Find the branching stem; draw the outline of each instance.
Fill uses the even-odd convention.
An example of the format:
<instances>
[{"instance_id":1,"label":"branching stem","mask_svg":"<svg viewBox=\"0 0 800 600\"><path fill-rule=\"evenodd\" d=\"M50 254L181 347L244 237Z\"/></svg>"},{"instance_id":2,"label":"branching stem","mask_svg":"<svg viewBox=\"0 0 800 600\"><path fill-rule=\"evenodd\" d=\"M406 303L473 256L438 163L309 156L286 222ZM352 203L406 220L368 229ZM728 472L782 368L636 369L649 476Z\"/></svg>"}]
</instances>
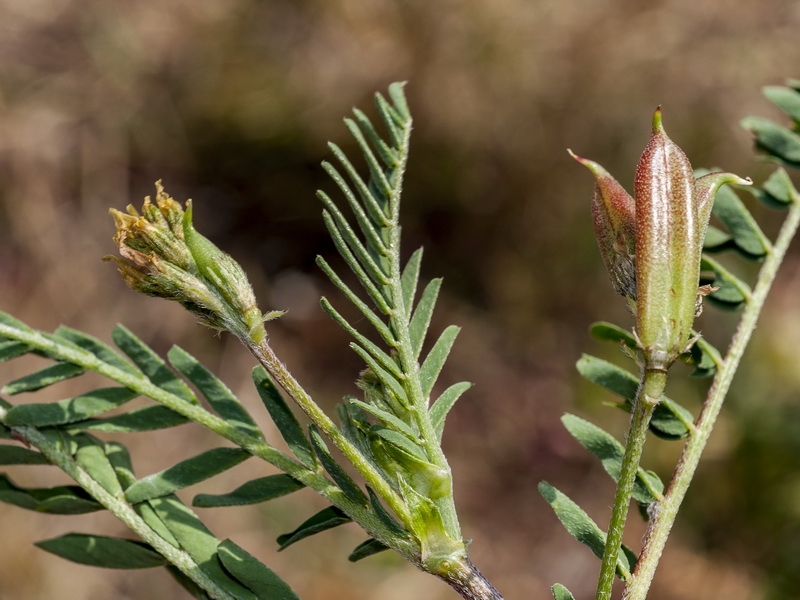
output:
<instances>
[{"instance_id":1,"label":"branching stem","mask_svg":"<svg viewBox=\"0 0 800 600\"><path fill-rule=\"evenodd\" d=\"M790 243L800 223L800 198L795 197L775 244L766 258L750 298L745 308L722 365L717 372L696 425L696 430L686 443L683 452L663 500L658 503L656 513L649 524L644 545L639 560L625 591L623 600L645 600L661 555L683 499L688 489L726 395L756 324L766 298Z\"/></svg>"}]
</instances>

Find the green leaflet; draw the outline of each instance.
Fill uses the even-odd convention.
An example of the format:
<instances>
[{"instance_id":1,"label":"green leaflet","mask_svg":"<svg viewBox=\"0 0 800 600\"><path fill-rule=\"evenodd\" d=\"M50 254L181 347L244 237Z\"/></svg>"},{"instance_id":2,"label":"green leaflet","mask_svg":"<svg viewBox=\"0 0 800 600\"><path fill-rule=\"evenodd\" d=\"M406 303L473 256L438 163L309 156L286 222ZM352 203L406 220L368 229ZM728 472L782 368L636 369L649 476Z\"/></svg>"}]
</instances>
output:
<instances>
[{"instance_id":1,"label":"green leaflet","mask_svg":"<svg viewBox=\"0 0 800 600\"><path fill-rule=\"evenodd\" d=\"M168 357L173 366L195 385L218 415L238 429L253 437L263 440L263 435L251 416L227 386L196 359L181 348L174 346L168 353Z\"/></svg>"},{"instance_id":2,"label":"green leaflet","mask_svg":"<svg viewBox=\"0 0 800 600\"><path fill-rule=\"evenodd\" d=\"M277 541L280 546L278 550L283 550L289 546L301 540L313 535L346 523L352 520L338 508L331 506L320 511L302 523L298 528L291 532L282 535L277 538Z\"/></svg>"},{"instance_id":3,"label":"green leaflet","mask_svg":"<svg viewBox=\"0 0 800 600\"><path fill-rule=\"evenodd\" d=\"M0 341L0 362L8 361L28 353L32 349L24 343L13 340L7 340L3 341Z\"/></svg>"},{"instance_id":4,"label":"green leaflet","mask_svg":"<svg viewBox=\"0 0 800 600\"><path fill-rule=\"evenodd\" d=\"M249 453L239 448L216 448L183 461L158 473L152 474L137 481L126 490L125 497L130 503L135 504L170 494L176 491L195 484L214 476L237 465L250 457Z\"/></svg>"},{"instance_id":5,"label":"green leaflet","mask_svg":"<svg viewBox=\"0 0 800 600\"><path fill-rule=\"evenodd\" d=\"M564 494L543 480L538 487L540 493L551 506L569 534L577 540L590 548L597 558L602 559L605 548L606 535L582 509ZM628 579L635 563L635 556L632 551L623 545L617 561L617 575L624 581Z\"/></svg>"},{"instance_id":6,"label":"green leaflet","mask_svg":"<svg viewBox=\"0 0 800 600\"><path fill-rule=\"evenodd\" d=\"M419 377L422 388L423 395L427 398L430 394L433 387L451 350L460 329L459 327L451 325L444 330L429 352L419 371Z\"/></svg>"},{"instance_id":7,"label":"green leaflet","mask_svg":"<svg viewBox=\"0 0 800 600\"><path fill-rule=\"evenodd\" d=\"M121 495L123 491L115 470L105 452L105 445L97 439L82 434L79 438L79 447L75 454L75 460L88 474L94 480L109 493L115 496Z\"/></svg>"},{"instance_id":8,"label":"green leaflet","mask_svg":"<svg viewBox=\"0 0 800 600\"><path fill-rule=\"evenodd\" d=\"M4 445L0 445L0 465L31 465L50 464L46 457L39 452L18 446Z\"/></svg>"},{"instance_id":9,"label":"green leaflet","mask_svg":"<svg viewBox=\"0 0 800 600\"><path fill-rule=\"evenodd\" d=\"M0 311L0 324L7 327L21 331L30 333L34 331L22 322L7 313Z\"/></svg>"},{"instance_id":10,"label":"green leaflet","mask_svg":"<svg viewBox=\"0 0 800 600\"><path fill-rule=\"evenodd\" d=\"M586 449L600 459L603 467L615 482L619 481L625 449L612 435L588 421L567 413L561 419L563 424L573 437ZM639 504L648 505L660 499L665 485L653 474L649 474L639 467L632 495Z\"/></svg>"},{"instance_id":11,"label":"green leaflet","mask_svg":"<svg viewBox=\"0 0 800 600\"><path fill-rule=\"evenodd\" d=\"M779 210L785 210L798 198L798 194L786 170L779 166L764 183L761 188L748 188L762 203L771 208Z\"/></svg>"},{"instance_id":12,"label":"green leaflet","mask_svg":"<svg viewBox=\"0 0 800 600\"><path fill-rule=\"evenodd\" d=\"M401 277L401 287L406 319L410 320L412 314L417 287L420 273L421 261L423 254L423 248L419 248L412 254L403 270Z\"/></svg>"},{"instance_id":13,"label":"green leaflet","mask_svg":"<svg viewBox=\"0 0 800 600\"><path fill-rule=\"evenodd\" d=\"M420 298L419 302L413 312L409 325L409 330L414 356L419 357L431 320L434 309L442 283L442 278L437 278L430 281L423 291Z\"/></svg>"},{"instance_id":14,"label":"green leaflet","mask_svg":"<svg viewBox=\"0 0 800 600\"><path fill-rule=\"evenodd\" d=\"M147 525L163 539L176 548L181 548L181 545L175 537L163 522L154 509L149 503L142 503L134 506L134 510L140 515Z\"/></svg>"},{"instance_id":15,"label":"green leaflet","mask_svg":"<svg viewBox=\"0 0 800 600\"><path fill-rule=\"evenodd\" d=\"M711 283L720 289L707 296L707 300L719 308L730 310L738 310L751 297L751 291L748 285L735 276L717 261L704 254L701 260L701 269L706 272L711 271L715 275ZM706 281L705 277L701 279L702 283Z\"/></svg>"},{"instance_id":16,"label":"green leaflet","mask_svg":"<svg viewBox=\"0 0 800 600\"><path fill-rule=\"evenodd\" d=\"M300 600L293 590L269 568L243 549L230 540L224 540L218 547L218 556L224 568L240 582L253 592L258 599L271 600Z\"/></svg>"},{"instance_id":17,"label":"green leaflet","mask_svg":"<svg viewBox=\"0 0 800 600\"><path fill-rule=\"evenodd\" d=\"M374 433L381 438L396 447L402 450L410 456L415 457L424 461L428 460L424 449L418 444L412 441L408 437L393 429L376 425L370 428L370 431Z\"/></svg>"},{"instance_id":18,"label":"green leaflet","mask_svg":"<svg viewBox=\"0 0 800 600\"><path fill-rule=\"evenodd\" d=\"M359 240L358 236L338 209L336 209L333 215L326 209L323 213L323 220L339 252L360 280L364 280L381 289L389 283L387 274L371 255L371 251ZM386 256L386 250L376 233L372 234L367 241L379 256ZM371 232L371 223L363 226Z\"/></svg>"},{"instance_id":19,"label":"green leaflet","mask_svg":"<svg viewBox=\"0 0 800 600\"><path fill-rule=\"evenodd\" d=\"M392 344L396 343L395 336L382 320L347 286L322 257L318 256L316 262L320 268L336 286L370 323L378 332L387 344Z\"/></svg>"},{"instance_id":20,"label":"green leaflet","mask_svg":"<svg viewBox=\"0 0 800 600\"><path fill-rule=\"evenodd\" d=\"M383 314L388 314L390 309L383 290L387 284L387 277L378 271L378 267L372 263L368 273L356 257L341 233L332 222L329 213L325 210L323 217L331 238L340 254L356 276L363 288L368 294L374 303ZM380 320L361 300L353 300L358 297L332 272L325 262L321 261L319 265L328 276L378 329Z\"/></svg>"},{"instance_id":21,"label":"green leaflet","mask_svg":"<svg viewBox=\"0 0 800 600\"><path fill-rule=\"evenodd\" d=\"M153 405L135 409L122 414L109 417L76 422L68 426L68 431L95 431L115 433L124 433L148 431L170 428L187 423L187 418L161 405Z\"/></svg>"},{"instance_id":22,"label":"green leaflet","mask_svg":"<svg viewBox=\"0 0 800 600\"><path fill-rule=\"evenodd\" d=\"M574 597L568 589L564 586L560 584L556 584L552 586L551 590L553 594L554 600L575 600Z\"/></svg>"},{"instance_id":23,"label":"green leaflet","mask_svg":"<svg viewBox=\"0 0 800 600\"><path fill-rule=\"evenodd\" d=\"M741 120L741 126L754 134L756 139L756 147L780 162L792 168L800 168L800 135L767 119L751 116Z\"/></svg>"},{"instance_id":24,"label":"green leaflet","mask_svg":"<svg viewBox=\"0 0 800 600\"><path fill-rule=\"evenodd\" d=\"M103 510L103 506L98 503L86 492L78 486L59 486L47 488L23 488L16 486L6 475L0 475L0 501L38 512L53 514L81 514Z\"/></svg>"},{"instance_id":25,"label":"green leaflet","mask_svg":"<svg viewBox=\"0 0 800 600\"><path fill-rule=\"evenodd\" d=\"M107 442L105 445L105 454L112 467L123 490L127 489L136 479L128 450L125 446L117 442Z\"/></svg>"},{"instance_id":26,"label":"green leaflet","mask_svg":"<svg viewBox=\"0 0 800 600\"><path fill-rule=\"evenodd\" d=\"M715 375L717 368L721 365L723 360L718 350L704 338L700 337L691 348L690 353L691 360L697 369L691 375L692 377L699 378L711 377Z\"/></svg>"},{"instance_id":27,"label":"green leaflet","mask_svg":"<svg viewBox=\"0 0 800 600\"><path fill-rule=\"evenodd\" d=\"M280 433L290 449L298 459L306 465L313 468L317 463L316 458L302 428L294 414L288 406L266 371L263 367L257 366L252 371L252 377L259 395Z\"/></svg>"},{"instance_id":28,"label":"green leaflet","mask_svg":"<svg viewBox=\"0 0 800 600\"><path fill-rule=\"evenodd\" d=\"M357 406L366 412L371 414L379 420L382 424L403 434L412 440L418 439L418 435L411 426L403 421L393 414L376 406L369 404L353 398L349 400L350 403Z\"/></svg>"},{"instance_id":29,"label":"green leaflet","mask_svg":"<svg viewBox=\"0 0 800 600\"><path fill-rule=\"evenodd\" d=\"M193 404L198 404L197 399L186 383L174 374L162 359L128 329L121 325L117 325L112 332L112 338L114 342L141 370L153 384L166 391Z\"/></svg>"},{"instance_id":30,"label":"green leaflet","mask_svg":"<svg viewBox=\"0 0 800 600\"><path fill-rule=\"evenodd\" d=\"M217 495L207 494L198 494L193 501L193 505L197 507L214 507L255 504L281 497L303 488L305 485L285 474L277 474L256 479L245 483L229 493Z\"/></svg>"},{"instance_id":31,"label":"green leaflet","mask_svg":"<svg viewBox=\"0 0 800 600\"><path fill-rule=\"evenodd\" d=\"M17 426L26 425L38 427L68 424L87 419L117 407L137 397L137 393L122 387L111 387L98 389L70 399L47 403L35 403L16 406L8 411L6 421L8 425Z\"/></svg>"},{"instance_id":32,"label":"green leaflet","mask_svg":"<svg viewBox=\"0 0 800 600\"><path fill-rule=\"evenodd\" d=\"M438 437L441 441L446 417L450 410L463 393L475 385L469 382L461 382L452 385L443 392L432 405L429 411L431 422Z\"/></svg>"},{"instance_id":33,"label":"green leaflet","mask_svg":"<svg viewBox=\"0 0 800 600\"><path fill-rule=\"evenodd\" d=\"M217 549L220 542L206 527L193 511L186 506L174 494L157 498L149 501L159 519L182 548L199 564L200 568L220 586L233 596L242 600L258 600L255 595L233 578L223 569L222 564L217 555Z\"/></svg>"},{"instance_id":34,"label":"green leaflet","mask_svg":"<svg viewBox=\"0 0 800 600\"><path fill-rule=\"evenodd\" d=\"M629 348L634 349L638 348L635 337L628 331L618 326L608 322L594 322L590 327L590 335L596 339L602 341L607 341L621 343Z\"/></svg>"},{"instance_id":35,"label":"green leaflet","mask_svg":"<svg viewBox=\"0 0 800 600\"><path fill-rule=\"evenodd\" d=\"M330 453L317 428L313 424L309 428L311 444L314 451L327 472L342 491L349 499L359 505L364 506L368 503L367 498L360 488L335 460Z\"/></svg>"},{"instance_id":36,"label":"green leaflet","mask_svg":"<svg viewBox=\"0 0 800 600\"><path fill-rule=\"evenodd\" d=\"M768 86L763 88L764 95L774 104L790 117L795 123L800 124L800 93L796 90L790 87L778 86Z\"/></svg>"},{"instance_id":37,"label":"green leaflet","mask_svg":"<svg viewBox=\"0 0 800 600\"><path fill-rule=\"evenodd\" d=\"M745 258L762 258L771 249L771 244L761 230L758 224L734 191L727 186L723 186L717 192L714 200L713 213L726 227L730 233L735 247Z\"/></svg>"},{"instance_id":38,"label":"green leaflet","mask_svg":"<svg viewBox=\"0 0 800 600\"><path fill-rule=\"evenodd\" d=\"M709 251L720 251L726 249L733 238L730 234L713 226L709 225L707 229L703 245L704 250Z\"/></svg>"},{"instance_id":39,"label":"green leaflet","mask_svg":"<svg viewBox=\"0 0 800 600\"><path fill-rule=\"evenodd\" d=\"M364 361L371 370L393 395L402 406L407 408L409 404L408 398L401 382L393 375L384 369L373 359L371 355L362 348L356 344L352 343L351 347Z\"/></svg>"},{"instance_id":40,"label":"green leaflet","mask_svg":"<svg viewBox=\"0 0 800 600\"><path fill-rule=\"evenodd\" d=\"M352 562L356 562L383 551L390 548L375 538L371 538L366 540L360 544L352 551L348 557L348 560Z\"/></svg>"},{"instance_id":41,"label":"green leaflet","mask_svg":"<svg viewBox=\"0 0 800 600\"><path fill-rule=\"evenodd\" d=\"M13 381L5 385L2 389L3 392L11 395L39 390L64 380L76 377L84 373L83 368L73 364L62 362L58 362L42 369Z\"/></svg>"},{"instance_id":42,"label":"green leaflet","mask_svg":"<svg viewBox=\"0 0 800 600\"><path fill-rule=\"evenodd\" d=\"M591 381L626 399L619 407L630 412L632 401L635 397L639 385L638 378L624 369L607 361L588 355L583 355L577 362L576 367L582 376ZM681 439L688 436L694 420L691 414L684 408L665 396L655 410L650 425L650 430L659 437L672 440Z\"/></svg>"},{"instance_id":43,"label":"green leaflet","mask_svg":"<svg viewBox=\"0 0 800 600\"><path fill-rule=\"evenodd\" d=\"M133 540L95 535L72 533L52 539L36 542L36 546L46 551L73 562L91 566L118 569L135 569L156 567L165 565L167 561L147 544Z\"/></svg>"},{"instance_id":44,"label":"green leaflet","mask_svg":"<svg viewBox=\"0 0 800 600\"><path fill-rule=\"evenodd\" d=\"M322 298L320 303L324 311L330 315L340 326L353 336L360 345L363 351L367 352L384 368L396 377L401 377L402 373L396 361L368 339L360 333L336 311L326 298Z\"/></svg>"},{"instance_id":45,"label":"green leaflet","mask_svg":"<svg viewBox=\"0 0 800 600\"><path fill-rule=\"evenodd\" d=\"M215 600L210 596L196 583L173 565L167 565L166 570L184 590L190 594L190 596L196 600Z\"/></svg>"},{"instance_id":46,"label":"green leaflet","mask_svg":"<svg viewBox=\"0 0 800 600\"><path fill-rule=\"evenodd\" d=\"M393 517L382 505L376 493L371 488L367 486L367 490L370 498L370 502L373 509L378 517L389 530L399 535L407 535L408 533Z\"/></svg>"}]
</instances>

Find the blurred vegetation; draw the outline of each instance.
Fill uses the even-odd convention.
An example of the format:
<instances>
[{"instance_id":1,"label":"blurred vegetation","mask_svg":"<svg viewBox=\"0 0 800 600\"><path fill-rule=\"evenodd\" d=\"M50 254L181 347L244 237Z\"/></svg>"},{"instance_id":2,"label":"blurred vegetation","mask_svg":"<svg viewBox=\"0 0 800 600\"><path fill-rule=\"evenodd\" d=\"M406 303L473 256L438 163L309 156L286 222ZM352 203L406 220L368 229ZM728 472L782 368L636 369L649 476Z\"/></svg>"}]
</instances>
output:
<instances>
[{"instance_id":1,"label":"blurred vegetation","mask_svg":"<svg viewBox=\"0 0 800 600\"><path fill-rule=\"evenodd\" d=\"M552 581L564 581L579 598L593 591L598 566L588 551L572 542L535 491L536 481L550 479L605 524L613 492L611 482L562 428L558 416L576 406L621 434L625 418L600 406L604 393L580 381L572 366L583 350L615 354L589 339L585 329L596 319L626 322L625 310L606 279L592 236L589 209L592 179L566 155L565 147L600 161L628 187L649 131L651 110L662 104L668 131L698 167L716 165L760 181L769 170L752 162L750 140L737 124L748 113L780 118L759 93L760 86L781 83L800 63L800 4L789 0L694 2L690 0L529 1L211 0L0 0L0 281L0 307L42 329L66 323L105 339L118 320L161 349L179 342L216 370L236 392L255 399L247 378L251 360L230 339L213 337L177 307L131 294L100 256L114 251L108 207L140 202L160 177L175 199L194 198L198 227L248 267L264 307L291 309L271 330L275 346L300 379L331 404L352 388L360 363L346 348L347 338L316 306L320 293L334 294L312 264L317 253L333 256L313 191L331 186L319 166L331 138L355 156L340 118L354 105L367 107L373 92L403 79L416 120L404 207L406 249L426 246L423 276L446 276L439 326L454 322L464 326L446 377L477 382L452 414L446 440L474 560L508 598L544 598ZM796 340L800 338L798 254L787 262L678 525L651 593L652 600L712 597L734 600L795 598L800 581L800 383ZM350 566L344 555L362 536L346 527L276 555L274 536L294 527L318 500L308 493L300 507L285 499L266 509L202 513L218 534L231 536L283 575L304 598L451 598L446 586L386 556ZM5 506L0 507L0 597L31 599L170 598L179 593L166 574L118 573L76 567L34 548L30 543L79 526ZM160 469L159 456L195 454L209 438L194 429L142 437L131 445L140 474ZM703 329L715 342L727 339L731 320L708 310ZM648 459L670 473L678 447L656 441ZM120 527L103 515L86 517L83 529L119 535ZM318 569L298 572L293 553L307 554ZM681 385L680 393L701 399L699 384ZM758 221L770 223L766 209L755 208ZM208 484L218 490L232 486L232 479ZM639 547L633 527L628 544Z\"/></svg>"}]
</instances>

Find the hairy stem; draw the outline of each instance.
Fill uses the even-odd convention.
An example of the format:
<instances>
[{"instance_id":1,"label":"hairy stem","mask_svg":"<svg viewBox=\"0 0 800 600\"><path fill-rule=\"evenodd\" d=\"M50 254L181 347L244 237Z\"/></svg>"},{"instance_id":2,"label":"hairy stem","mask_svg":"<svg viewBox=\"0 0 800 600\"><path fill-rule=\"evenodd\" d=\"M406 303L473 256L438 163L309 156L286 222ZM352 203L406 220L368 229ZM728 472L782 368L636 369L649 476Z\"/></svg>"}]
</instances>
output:
<instances>
[{"instance_id":1,"label":"hairy stem","mask_svg":"<svg viewBox=\"0 0 800 600\"><path fill-rule=\"evenodd\" d=\"M596 596L596 600L609 600L611 596L622 537L636 477L651 417L662 396L666 383L666 373L661 370L646 370L634 401L633 411L619 480L616 491L613 509L608 531Z\"/></svg>"},{"instance_id":2,"label":"hairy stem","mask_svg":"<svg viewBox=\"0 0 800 600\"><path fill-rule=\"evenodd\" d=\"M466 600L503 600L503 597L489 581L483 575L468 558L467 560L454 565L444 573L436 575L446 582Z\"/></svg>"},{"instance_id":3,"label":"hairy stem","mask_svg":"<svg viewBox=\"0 0 800 600\"><path fill-rule=\"evenodd\" d=\"M765 260L751 297L745 308L723 364L718 370L696 425L696 430L686 443L682 455L664 498L656 506L656 514L649 524L643 549L636 567L624 593L623 600L645 600L660 558L681 504L690 484L740 361L754 329L766 298L790 243L800 223L800 198L795 198L775 244Z\"/></svg>"}]
</instances>

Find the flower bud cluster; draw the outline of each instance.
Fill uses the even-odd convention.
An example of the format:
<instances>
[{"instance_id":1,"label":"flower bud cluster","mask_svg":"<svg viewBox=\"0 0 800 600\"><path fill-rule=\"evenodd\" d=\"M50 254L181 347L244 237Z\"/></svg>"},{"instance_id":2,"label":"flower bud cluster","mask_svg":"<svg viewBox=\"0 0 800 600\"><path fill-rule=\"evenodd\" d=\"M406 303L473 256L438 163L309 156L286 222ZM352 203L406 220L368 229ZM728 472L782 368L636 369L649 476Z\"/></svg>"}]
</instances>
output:
<instances>
[{"instance_id":1,"label":"flower bud cluster","mask_svg":"<svg viewBox=\"0 0 800 600\"><path fill-rule=\"evenodd\" d=\"M120 257L106 256L103 260L115 262L126 283L134 290L148 295L176 301L201 318L202 322L211 327L230 331L240 338L258 343L265 338L264 321L281 315L276 311L265 317L258 308L252 288L243 269L234 259L196 231L192 222L192 203L187 200L186 209L165 193L160 181L156 183L156 201L146 196L141 214L130 204L125 213L114 209L110 210L116 229L114 240L119 249Z\"/></svg>"}]
</instances>

